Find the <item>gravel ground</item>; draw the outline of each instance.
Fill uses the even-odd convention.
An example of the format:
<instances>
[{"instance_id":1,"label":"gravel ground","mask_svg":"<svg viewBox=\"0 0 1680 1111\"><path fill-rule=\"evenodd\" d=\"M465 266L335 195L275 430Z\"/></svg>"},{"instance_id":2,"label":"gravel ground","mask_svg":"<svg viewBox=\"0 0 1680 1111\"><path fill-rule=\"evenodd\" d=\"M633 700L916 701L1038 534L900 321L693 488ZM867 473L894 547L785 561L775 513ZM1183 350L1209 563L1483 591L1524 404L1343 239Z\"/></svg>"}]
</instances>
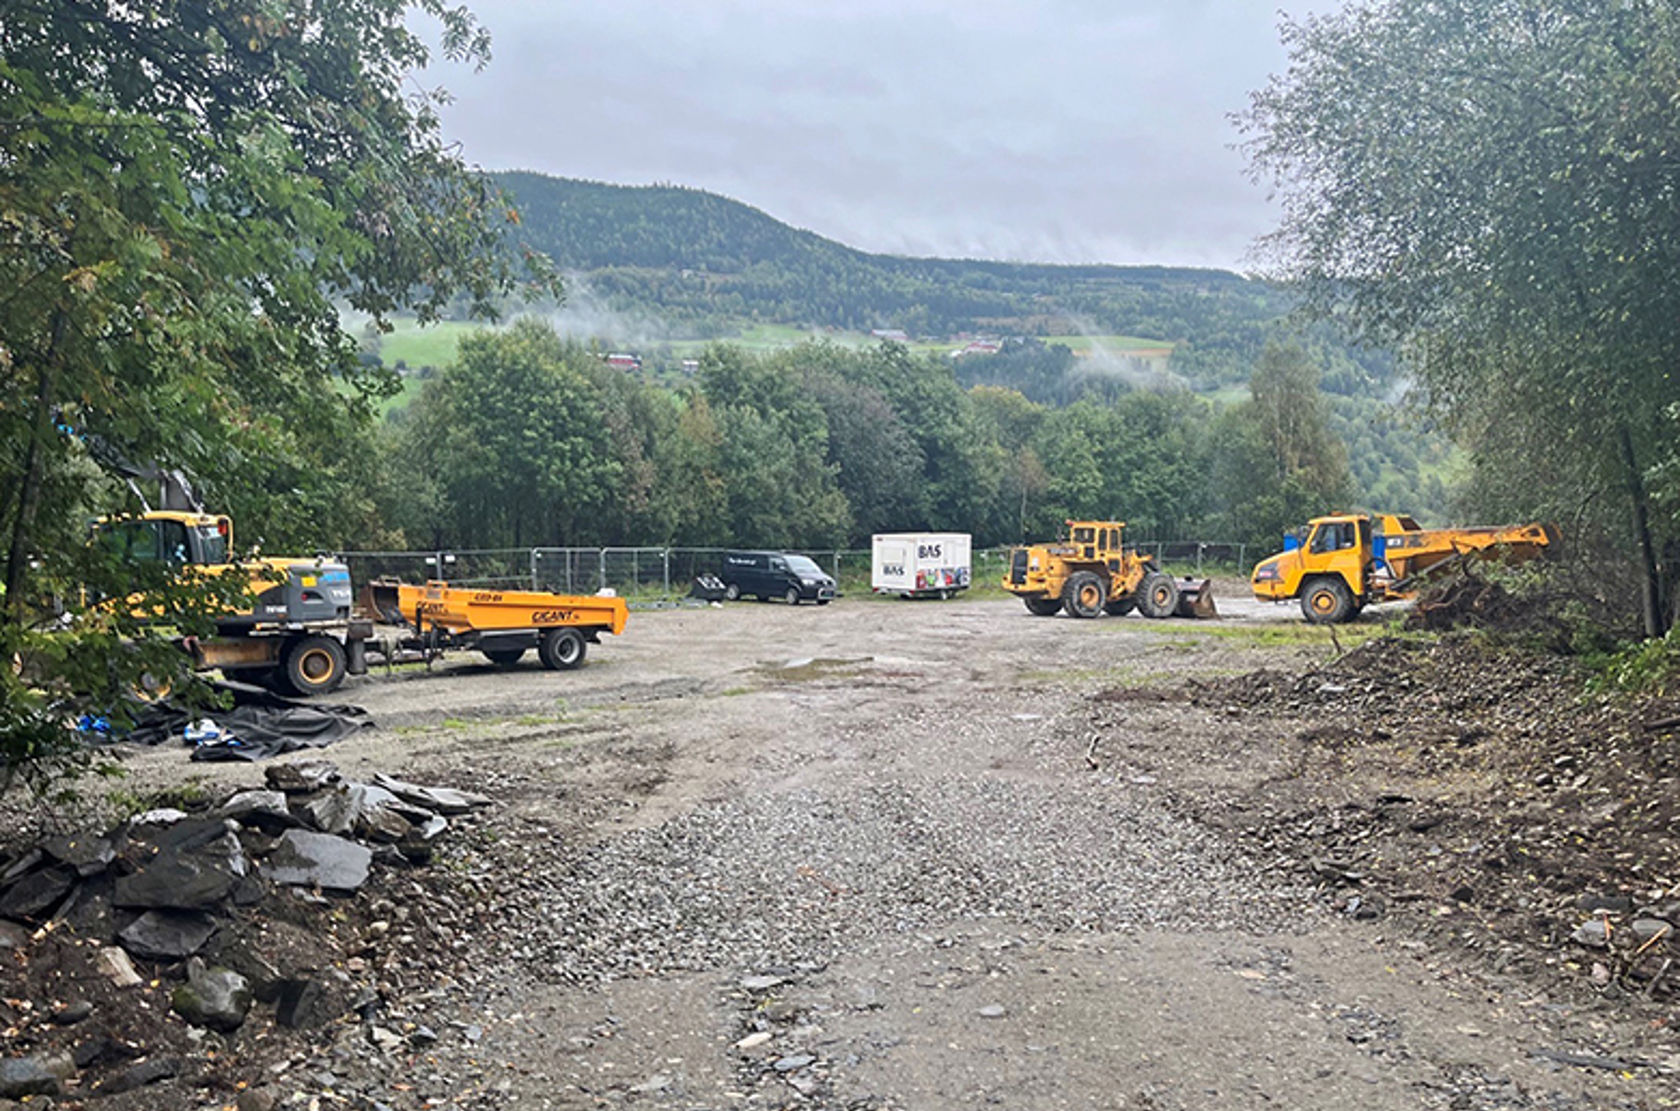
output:
<instances>
[{"instance_id":1,"label":"gravel ground","mask_svg":"<svg viewBox=\"0 0 1680 1111\"><path fill-rule=\"evenodd\" d=\"M430 871L382 879L349 910L345 930L401 912L406 924L355 950L382 1003L372 1015L262 1053L251 1040L227 1048L261 1062L246 1082L283 1106L393 1108L1208 1108L1649 1108L1677 1106L1680 1062L1665 1015L1626 1015L1491 972L1397 918L1359 919L1327 900L1305 862L1205 816L1208 798L1253 798L1292 774L1286 727L1242 707L1150 698L1148 692L1321 663L1334 651L1327 634L1300 626L1294 610L1248 603L1222 582L1222 622L1032 619L1012 599L913 604L846 598L827 608L745 604L638 613L576 673L492 669L467 659L355 681L344 693L383 726L328 753L352 777L380 771L483 791L498 805L461 825ZM133 756L130 790L196 776L208 788L252 783L254 768L188 765L178 749ZM119 1106L223 1106L160 1090ZM1622 1059L1623 1069L1567 1064L1558 1053Z\"/></svg>"}]
</instances>

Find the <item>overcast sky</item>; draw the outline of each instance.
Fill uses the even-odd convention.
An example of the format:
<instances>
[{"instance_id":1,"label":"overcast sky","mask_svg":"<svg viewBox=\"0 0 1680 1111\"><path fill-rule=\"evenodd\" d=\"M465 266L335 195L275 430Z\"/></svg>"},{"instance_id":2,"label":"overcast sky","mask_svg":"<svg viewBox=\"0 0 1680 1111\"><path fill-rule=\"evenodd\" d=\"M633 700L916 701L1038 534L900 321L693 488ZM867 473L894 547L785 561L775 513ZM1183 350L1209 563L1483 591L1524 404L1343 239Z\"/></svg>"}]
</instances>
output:
<instances>
[{"instance_id":1,"label":"overcast sky","mask_svg":"<svg viewBox=\"0 0 1680 1111\"><path fill-rule=\"evenodd\" d=\"M470 5L494 35L494 60L484 72L443 68L436 73L457 99L444 113L445 134L462 142L468 160L490 169L526 169L624 184L672 183L701 188L746 202L786 222L870 251L1039 261L1243 267L1247 250L1275 219L1264 190L1248 181L1229 118L1283 61L1276 3L1263 0L857 0L835 5L783 0L614 0L580 4L539 0L472 0ZM1293 16L1334 3L1302 1L1285 5Z\"/></svg>"}]
</instances>

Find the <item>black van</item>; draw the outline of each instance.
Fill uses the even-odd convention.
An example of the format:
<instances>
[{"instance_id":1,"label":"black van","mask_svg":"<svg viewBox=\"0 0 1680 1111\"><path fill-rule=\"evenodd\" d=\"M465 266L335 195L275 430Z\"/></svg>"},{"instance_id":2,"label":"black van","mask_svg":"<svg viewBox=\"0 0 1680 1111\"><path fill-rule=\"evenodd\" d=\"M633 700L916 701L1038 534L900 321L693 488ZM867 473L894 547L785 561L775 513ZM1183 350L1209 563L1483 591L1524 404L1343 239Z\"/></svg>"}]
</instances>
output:
<instances>
[{"instance_id":1,"label":"black van","mask_svg":"<svg viewBox=\"0 0 1680 1111\"><path fill-rule=\"evenodd\" d=\"M803 599L814 600L820 605L826 604L835 597L835 582L813 561L803 555L775 552L732 551L725 554L719 576L725 585L725 598L732 601L749 594L760 599L781 598L791 604L796 604Z\"/></svg>"}]
</instances>

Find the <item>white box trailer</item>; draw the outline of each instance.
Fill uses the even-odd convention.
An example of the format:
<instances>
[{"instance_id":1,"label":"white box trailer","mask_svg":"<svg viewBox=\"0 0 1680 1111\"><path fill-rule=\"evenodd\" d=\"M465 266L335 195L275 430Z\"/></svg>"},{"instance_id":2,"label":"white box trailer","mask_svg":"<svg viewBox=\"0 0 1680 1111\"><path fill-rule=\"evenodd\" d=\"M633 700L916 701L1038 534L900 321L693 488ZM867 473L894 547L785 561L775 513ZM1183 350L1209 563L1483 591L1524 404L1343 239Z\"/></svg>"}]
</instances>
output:
<instances>
[{"instance_id":1,"label":"white box trailer","mask_svg":"<svg viewBox=\"0 0 1680 1111\"><path fill-rule=\"evenodd\" d=\"M931 596L947 598L971 584L971 535L964 533L891 533L872 536L872 564L871 587L875 593L894 593L906 597Z\"/></svg>"}]
</instances>

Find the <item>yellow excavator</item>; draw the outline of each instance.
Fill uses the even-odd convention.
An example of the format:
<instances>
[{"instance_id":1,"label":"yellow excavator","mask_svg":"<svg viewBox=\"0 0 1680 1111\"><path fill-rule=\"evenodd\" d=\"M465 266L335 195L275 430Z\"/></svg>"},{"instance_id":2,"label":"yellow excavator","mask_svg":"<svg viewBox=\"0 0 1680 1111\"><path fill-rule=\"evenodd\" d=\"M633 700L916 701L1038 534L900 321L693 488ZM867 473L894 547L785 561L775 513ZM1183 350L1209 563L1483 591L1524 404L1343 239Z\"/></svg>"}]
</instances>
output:
<instances>
[{"instance_id":1,"label":"yellow excavator","mask_svg":"<svg viewBox=\"0 0 1680 1111\"><path fill-rule=\"evenodd\" d=\"M1067 539L1012 549L1003 588L1022 598L1029 612L1037 616L1052 616L1065 609L1070 616L1091 619L1104 613L1119 617L1135 609L1148 618L1217 616L1209 580L1173 577L1160 571L1152 559L1123 544L1124 521L1074 521L1066 521Z\"/></svg>"},{"instance_id":2,"label":"yellow excavator","mask_svg":"<svg viewBox=\"0 0 1680 1111\"><path fill-rule=\"evenodd\" d=\"M183 638L182 647L192 655L195 668L218 668L233 678L248 678L286 693L305 695L330 693L341 685L346 675L365 673L365 645L373 623L352 617L353 594L348 567L327 557L259 557L234 561L231 518L193 510L149 509L138 514L100 518L93 523L94 541L123 562L161 564L182 575L239 575L254 603L250 609L232 608L216 616L217 635L207 638ZM138 596L127 600L137 614L145 615L146 600Z\"/></svg>"},{"instance_id":3,"label":"yellow excavator","mask_svg":"<svg viewBox=\"0 0 1680 1111\"><path fill-rule=\"evenodd\" d=\"M1555 525L1540 523L1511 526L1465 526L1425 529L1411 516L1391 514L1337 514L1312 519L1303 530L1285 538L1285 550L1257 563L1251 577L1251 587L1258 600L1284 601L1298 599L1307 621L1322 624L1352 621L1367 604L1410 599L1431 580L1470 560L1494 560L1510 563L1535 558L1554 546L1559 538Z\"/></svg>"}]
</instances>

